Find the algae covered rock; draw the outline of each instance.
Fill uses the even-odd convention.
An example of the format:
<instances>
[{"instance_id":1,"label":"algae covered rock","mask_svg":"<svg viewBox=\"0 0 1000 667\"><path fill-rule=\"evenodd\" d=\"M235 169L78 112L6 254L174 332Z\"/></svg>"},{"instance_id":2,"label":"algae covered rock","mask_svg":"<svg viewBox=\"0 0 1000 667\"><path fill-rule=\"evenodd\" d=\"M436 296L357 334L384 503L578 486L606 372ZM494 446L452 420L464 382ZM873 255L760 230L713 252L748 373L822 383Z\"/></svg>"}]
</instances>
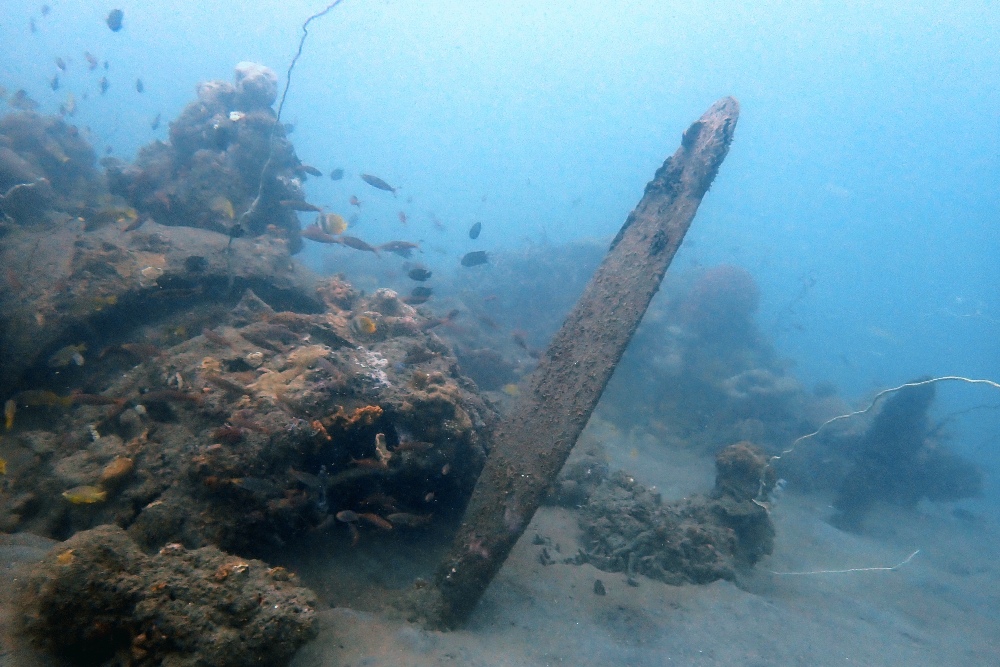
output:
<instances>
[{"instance_id":1,"label":"algae covered rock","mask_svg":"<svg viewBox=\"0 0 1000 667\"><path fill-rule=\"evenodd\" d=\"M23 595L24 631L33 639L72 664L99 664L114 660L115 664L195 666L281 665L287 663L297 648L314 636L314 596L309 590L296 585L287 571L256 561L236 558L211 547L190 551L178 545L169 545L150 557L144 554L119 527L103 526L79 533L54 548L32 572Z\"/></svg>"}]
</instances>

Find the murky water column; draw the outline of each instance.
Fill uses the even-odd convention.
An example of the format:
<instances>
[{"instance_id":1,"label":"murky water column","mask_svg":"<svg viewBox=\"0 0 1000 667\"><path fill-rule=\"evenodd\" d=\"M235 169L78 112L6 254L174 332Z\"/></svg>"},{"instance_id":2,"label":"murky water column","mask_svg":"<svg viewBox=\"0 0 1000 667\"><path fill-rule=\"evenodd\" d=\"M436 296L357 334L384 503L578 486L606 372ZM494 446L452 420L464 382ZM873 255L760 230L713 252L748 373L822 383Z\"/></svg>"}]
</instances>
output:
<instances>
[{"instance_id":1,"label":"murky water column","mask_svg":"<svg viewBox=\"0 0 1000 667\"><path fill-rule=\"evenodd\" d=\"M644 196L625 222L587 288L553 340L517 401L498 429L490 455L475 488L451 550L439 568L433 590L420 611L432 627L457 627L466 619L527 526L585 426L615 368L643 316L727 153L738 120L739 104L729 96L718 101L684 133L680 148L663 164L645 190Z\"/></svg>"}]
</instances>

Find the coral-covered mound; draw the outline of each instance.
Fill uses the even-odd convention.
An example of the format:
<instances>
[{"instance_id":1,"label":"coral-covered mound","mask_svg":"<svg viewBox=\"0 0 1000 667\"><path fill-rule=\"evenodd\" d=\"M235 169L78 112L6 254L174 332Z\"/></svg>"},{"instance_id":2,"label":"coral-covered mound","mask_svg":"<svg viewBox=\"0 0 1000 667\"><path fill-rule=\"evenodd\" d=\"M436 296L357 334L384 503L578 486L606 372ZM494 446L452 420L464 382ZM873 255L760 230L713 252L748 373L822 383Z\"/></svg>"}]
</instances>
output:
<instances>
[{"instance_id":1,"label":"coral-covered mound","mask_svg":"<svg viewBox=\"0 0 1000 667\"><path fill-rule=\"evenodd\" d=\"M155 142L143 148L133 165L106 159L109 186L112 192L123 197L142 215L151 217L161 224L197 227L229 233L239 219L242 226L238 232L256 236L267 233L285 239L293 253L300 248L299 224L294 211L280 202L300 202L306 198L301 184L306 174L272 108L277 90L277 77L271 69L252 63L239 63L232 83L221 81L202 82L198 87L198 100L189 104L170 126L170 143ZM243 216L256 200L253 215Z\"/></svg>"},{"instance_id":2,"label":"coral-covered mound","mask_svg":"<svg viewBox=\"0 0 1000 667\"><path fill-rule=\"evenodd\" d=\"M116 664L231 667L286 664L298 647L314 636L315 596L307 589L295 585L293 576L282 568L270 568L263 562L232 557L212 547L189 551L178 545L168 545L152 556L145 555L118 526L103 526L81 532L55 548L31 573L24 601L26 634L73 664L98 664L114 659Z\"/></svg>"},{"instance_id":3,"label":"coral-covered mound","mask_svg":"<svg viewBox=\"0 0 1000 667\"><path fill-rule=\"evenodd\" d=\"M458 371L454 357L430 330L436 321L425 318L387 289L363 298L337 278L320 285L318 293L330 309L319 315L275 311L250 291L223 323L167 350L136 342L108 346L95 364L128 369L102 394L21 393L13 400L25 404L23 420L44 417L44 426L18 431L7 439L5 452L11 484L0 495L0 520L5 530L27 530L59 538L106 522L123 526L147 549L178 540L191 548L211 544L242 554L257 553L310 531L337 530L350 540L369 530L409 529L461 509L485 459L488 429L496 415Z\"/></svg>"}]
</instances>

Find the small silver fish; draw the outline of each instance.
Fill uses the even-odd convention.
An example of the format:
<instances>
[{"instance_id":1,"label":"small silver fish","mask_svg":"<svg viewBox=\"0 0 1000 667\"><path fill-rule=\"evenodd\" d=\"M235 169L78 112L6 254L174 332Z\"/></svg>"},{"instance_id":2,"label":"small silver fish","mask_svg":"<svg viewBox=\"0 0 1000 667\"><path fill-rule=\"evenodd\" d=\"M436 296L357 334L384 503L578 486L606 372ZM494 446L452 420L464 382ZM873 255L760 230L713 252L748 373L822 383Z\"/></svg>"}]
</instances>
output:
<instances>
[{"instance_id":1,"label":"small silver fish","mask_svg":"<svg viewBox=\"0 0 1000 667\"><path fill-rule=\"evenodd\" d=\"M379 177L368 174L361 174L360 178L373 187L380 190L392 192L394 196L399 188L391 186L385 181Z\"/></svg>"}]
</instances>

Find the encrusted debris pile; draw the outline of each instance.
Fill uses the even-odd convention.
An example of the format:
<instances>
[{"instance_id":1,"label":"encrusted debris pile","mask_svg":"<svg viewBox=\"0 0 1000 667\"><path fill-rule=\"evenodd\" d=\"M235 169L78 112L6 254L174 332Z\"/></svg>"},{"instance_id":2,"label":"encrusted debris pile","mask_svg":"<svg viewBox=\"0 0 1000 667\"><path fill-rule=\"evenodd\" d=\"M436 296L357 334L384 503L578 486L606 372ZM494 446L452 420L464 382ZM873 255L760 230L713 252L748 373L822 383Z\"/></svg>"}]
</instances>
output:
<instances>
[{"instance_id":1,"label":"encrusted debris pile","mask_svg":"<svg viewBox=\"0 0 1000 667\"><path fill-rule=\"evenodd\" d=\"M682 500L665 502L658 494L646 488L624 472L615 472L598 487L584 507L580 523L584 547L570 562L591 564L605 571L626 573L629 577L639 574L675 585L686 583L704 584L719 579L734 580L739 568L750 566L773 550L774 529L764 500L773 487L775 479L766 457L759 449L748 443L738 443L725 448L716 459L717 475L716 486L708 496L693 495Z\"/></svg>"}]
</instances>

